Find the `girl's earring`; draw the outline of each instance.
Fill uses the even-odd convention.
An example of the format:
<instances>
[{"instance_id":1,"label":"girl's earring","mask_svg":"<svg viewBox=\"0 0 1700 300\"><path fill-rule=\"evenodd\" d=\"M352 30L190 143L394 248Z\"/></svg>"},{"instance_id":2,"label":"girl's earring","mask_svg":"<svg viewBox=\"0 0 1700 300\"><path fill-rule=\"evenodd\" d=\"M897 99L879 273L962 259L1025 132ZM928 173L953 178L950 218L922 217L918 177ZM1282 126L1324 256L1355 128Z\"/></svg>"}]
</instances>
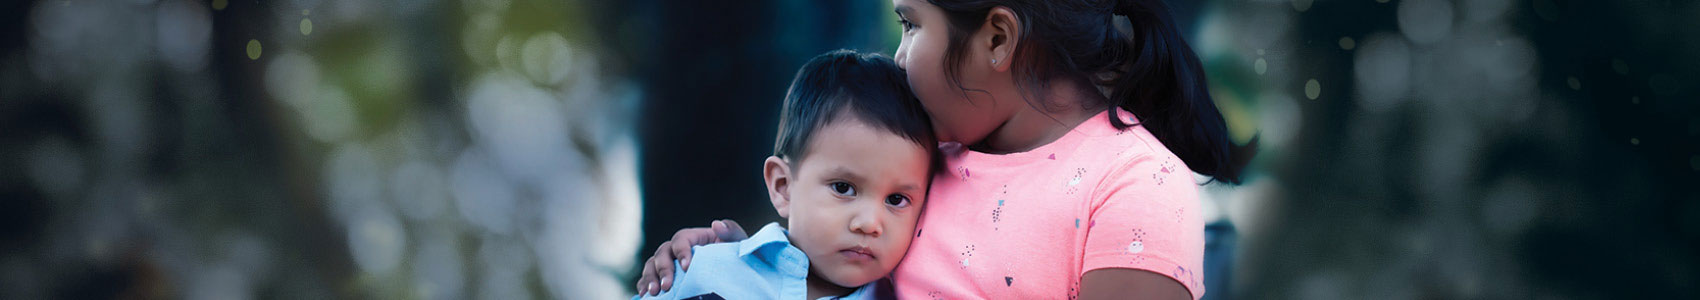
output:
<instances>
[{"instance_id":1,"label":"girl's earring","mask_svg":"<svg viewBox=\"0 0 1700 300\"><path fill-rule=\"evenodd\" d=\"M995 58L994 58L991 60L993 65L995 66L996 65L998 60Z\"/></svg>"}]
</instances>

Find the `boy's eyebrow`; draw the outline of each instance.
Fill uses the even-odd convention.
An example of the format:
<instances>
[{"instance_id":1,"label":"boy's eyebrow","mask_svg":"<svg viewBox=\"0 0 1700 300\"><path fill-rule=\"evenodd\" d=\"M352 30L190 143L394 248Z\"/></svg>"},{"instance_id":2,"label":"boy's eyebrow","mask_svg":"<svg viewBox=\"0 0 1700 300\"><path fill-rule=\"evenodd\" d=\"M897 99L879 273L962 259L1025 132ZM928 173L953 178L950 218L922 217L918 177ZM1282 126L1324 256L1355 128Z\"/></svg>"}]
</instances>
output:
<instances>
[{"instance_id":1,"label":"boy's eyebrow","mask_svg":"<svg viewBox=\"0 0 1700 300\"><path fill-rule=\"evenodd\" d=\"M848 168L841 166L836 166L830 171L831 177L840 177L853 182L866 182L863 177ZM921 189L920 185L911 183L905 183L897 186L897 190L902 191L912 191Z\"/></svg>"},{"instance_id":2,"label":"boy's eyebrow","mask_svg":"<svg viewBox=\"0 0 1700 300\"><path fill-rule=\"evenodd\" d=\"M848 180L855 182L865 182L864 178L858 174L843 166L835 166L830 173L835 177L843 177Z\"/></svg>"}]
</instances>

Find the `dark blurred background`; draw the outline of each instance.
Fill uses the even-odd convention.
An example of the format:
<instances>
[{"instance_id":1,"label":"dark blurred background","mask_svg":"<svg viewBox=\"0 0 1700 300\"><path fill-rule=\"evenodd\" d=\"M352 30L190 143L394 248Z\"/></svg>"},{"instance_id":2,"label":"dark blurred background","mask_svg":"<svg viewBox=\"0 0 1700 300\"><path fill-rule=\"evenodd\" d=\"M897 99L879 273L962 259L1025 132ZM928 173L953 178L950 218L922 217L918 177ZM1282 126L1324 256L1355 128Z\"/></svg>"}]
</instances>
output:
<instances>
[{"instance_id":1,"label":"dark blurred background","mask_svg":"<svg viewBox=\"0 0 1700 300\"><path fill-rule=\"evenodd\" d=\"M779 101L796 67L817 53L842 48L891 54L899 32L887 1L293 0L22 0L0 3L0 278L0 298L244 298L609 299L629 298L639 263L676 230L730 217L752 228L779 219L765 200L758 163L770 153ZM1214 299L1700 298L1700 194L1691 187L1700 177L1700 2L1670 0L1170 0L1190 41L1204 59L1216 99L1237 142L1260 136L1263 145L1244 186L1204 185L1206 217L1235 229L1214 261L1233 265L1206 297Z\"/></svg>"}]
</instances>

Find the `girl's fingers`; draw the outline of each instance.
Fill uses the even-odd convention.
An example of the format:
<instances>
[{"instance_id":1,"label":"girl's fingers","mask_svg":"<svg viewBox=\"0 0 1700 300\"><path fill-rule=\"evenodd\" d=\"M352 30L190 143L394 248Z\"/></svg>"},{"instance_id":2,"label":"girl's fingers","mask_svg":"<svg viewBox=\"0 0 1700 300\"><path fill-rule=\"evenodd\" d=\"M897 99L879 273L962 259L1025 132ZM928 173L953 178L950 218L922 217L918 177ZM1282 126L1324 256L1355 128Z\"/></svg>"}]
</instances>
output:
<instances>
[{"instance_id":1,"label":"girl's fingers","mask_svg":"<svg viewBox=\"0 0 1700 300\"><path fill-rule=\"evenodd\" d=\"M686 242L673 242L670 246L667 263L670 267L666 270L671 270L673 259L678 259L680 268L686 271L690 271L688 266L690 259L692 246L700 243ZM670 290L672 286L673 277L669 276L673 273L667 273L662 275L659 283L663 291ZM681 234L685 233L681 230Z\"/></svg>"},{"instance_id":2,"label":"girl's fingers","mask_svg":"<svg viewBox=\"0 0 1700 300\"><path fill-rule=\"evenodd\" d=\"M657 293L671 290L672 276L675 273L672 255L665 254L673 246L668 246L658 250L657 256L650 261L657 266L657 281L659 289ZM668 244L676 245L679 243L670 243Z\"/></svg>"},{"instance_id":3,"label":"girl's fingers","mask_svg":"<svg viewBox=\"0 0 1700 300\"><path fill-rule=\"evenodd\" d=\"M671 276L674 272L673 267L674 258L671 254L671 249L676 243L672 241L668 241L659 246L655 255L648 263L652 265L654 269L654 273L651 277L649 289L652 294L657 295L669 290L671 285Z\"/></svg>"},{"instance_id":4,"label":"girl's fingers","mask_svg":"<svg viewBox=\"0 0 1700 300\"><path fill-rule=\"evenodd\" d=\"M677 232L671 241L672 243L667 262L671 263L673 259L679 260L680 266L684 271L689 271L690 262L692 257L691 247L710 244L717 242L712 229L708 228L687 228ZM670 282L664 282L663 285L670 286ZM657 257L662 256L658 252Z\"/></svg>"},{"instance_id":5,"label":"girl's fingers","mask_svg":"<svg viewBox=\"0 0 1700 300\"><path fill-rule=\"evenodd\" d=\"M676 232L672 239L659 246L654 255L646 262L646 269L640 280L640 290L646 290L652 294L658 294L671 290L673 278L675 271L673 262L677 259L679 268L684 271L689 271L692 255L692 247L718 242L737 241L747 238L742 229L735 222L728 220L714 222L710 228L687 228ZM715 233L724 231L725 235ZM717 225L720 229L711 228Z\"/></svg>"},{"instance_id":6,"label":"girl's fingers","mask_svg":"<svg viewBox=\"0 0 1700 300\"><path fill-rule=\"evenodd\" d=\"M654 285L656 280L655 271L655 265L654 260L647 260L642 267L641 276L637 284L637 293L640 295L649 295L653 290L652 286Z\"/></svg>"},{"instance_id":7,"label":"girl's fingers","mask_svg":"<svg viewBox=\"0 0 1700 300\"><path fill-rule=\"evenodd\" d=\"M727 219L712 222L711 227L719 241L717 242L732 242L741 241L748 238L748 236L742 227L738 223L733 220Z\"/></svg>"}]
</instances>

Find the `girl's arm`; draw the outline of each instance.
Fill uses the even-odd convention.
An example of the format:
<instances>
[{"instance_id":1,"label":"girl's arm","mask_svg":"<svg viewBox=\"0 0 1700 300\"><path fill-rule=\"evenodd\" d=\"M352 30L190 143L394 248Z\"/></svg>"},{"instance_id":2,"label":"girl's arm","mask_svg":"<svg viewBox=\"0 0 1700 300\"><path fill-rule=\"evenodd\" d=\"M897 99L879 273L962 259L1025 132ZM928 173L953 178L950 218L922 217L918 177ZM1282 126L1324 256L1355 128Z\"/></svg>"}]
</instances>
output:
<instances>
[{"instance_id":1,"label":"girl's arm","mask_svg":"<svg viewBox=\"0 0 1700 300\"><path fill-rule=\"evenodd\" d=\"M648 295L656 295L671 290L673 281L672 274L675 274L674 265L675 258L681 270L688 270L692 253L691 247L723 242L734 242L743 240L748 237L743 228L733 220L727 219L712 222L710 227L699 227L682 229L675 234L672 239L661 244L658 248L654 256L647 260L642 268L641 277L637 284L637 292L639 296Z\"/></svg>"},{"instance_id":2,"label":"girl's arm","mask_svg":"<svg viewBox=\"0 0 1700 300\"><path fill-rule=\"evenodd\" d=\"M1080 299L1158 299L1187 300L1194 299L1181 283L1167 276L1143 270L1120 268L1108 268L1089 271L1083 275L1081 281Z\"/></svg>"}]
</instances>

